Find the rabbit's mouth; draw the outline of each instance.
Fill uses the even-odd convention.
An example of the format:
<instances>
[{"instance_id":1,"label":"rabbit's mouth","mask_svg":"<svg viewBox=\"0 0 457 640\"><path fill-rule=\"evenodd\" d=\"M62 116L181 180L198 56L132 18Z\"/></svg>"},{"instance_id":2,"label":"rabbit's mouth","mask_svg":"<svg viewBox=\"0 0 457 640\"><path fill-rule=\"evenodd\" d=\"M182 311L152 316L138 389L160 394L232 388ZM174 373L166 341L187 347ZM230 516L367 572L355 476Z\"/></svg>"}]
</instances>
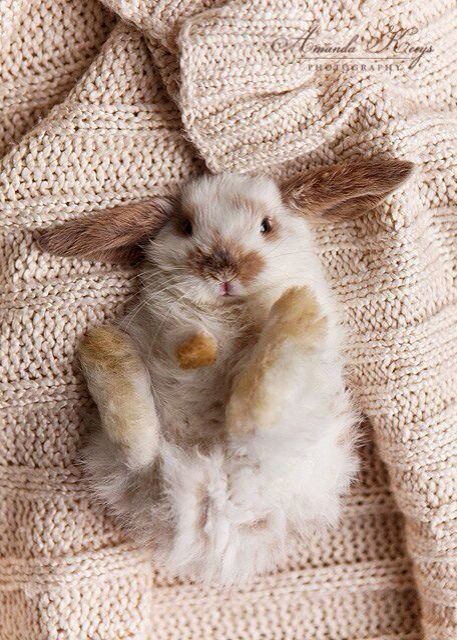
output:
<instances>
[{"instance_id":1,"label":"rabbit's mouth","mask_svg":"<svg viewBox=\"0 0 457 640\"><path fill-rule=\"evenodd\" d=\"M219 286L219 292L221 296L228 296L232 295L232 284L227 281L223 281Z\"/></svg>"},{"instance_id":2,"label":"rabbit's mouth","mask_svg":"<svg viewBox=\"0 0 457 640\"><path fill-rule=\"evenodd\" d=\"M216 288L217 293L218 297L223 298L227 301L237 298L243 297L246 293L245 288L237 279L232 277L227 279L225 278L217 279Z\"/></svg>"}]
</instances>

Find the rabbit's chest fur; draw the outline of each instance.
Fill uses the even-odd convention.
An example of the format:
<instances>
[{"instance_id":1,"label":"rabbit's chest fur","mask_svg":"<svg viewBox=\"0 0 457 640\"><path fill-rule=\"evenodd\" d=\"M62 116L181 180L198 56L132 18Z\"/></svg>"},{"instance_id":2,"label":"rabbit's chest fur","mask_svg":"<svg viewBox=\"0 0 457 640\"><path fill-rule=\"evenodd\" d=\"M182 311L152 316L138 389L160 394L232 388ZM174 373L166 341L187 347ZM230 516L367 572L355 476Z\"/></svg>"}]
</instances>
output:
<instances>
[{"instance_id":1,"label":"rabbit's chest fur","mask_svg":"<svg viewBox=\"0 0 457 640\"><path fill-rule=\"evenodd\" d=\"M161 301L151 297L129 332L139 345L151 378L151 385L164 433L168 439L184 447L197 446L202 450L206 450L224 438L225 407L234 374L255 345L260 329L258 318L254 318L245 304L233 304L227 306L201 309L185 304L169 304L165 322ZM178 346L195 333L210 334L217 342L217 355L214 364L197 368L183 369L176 356Z\"/></svg>"}]
</instances>

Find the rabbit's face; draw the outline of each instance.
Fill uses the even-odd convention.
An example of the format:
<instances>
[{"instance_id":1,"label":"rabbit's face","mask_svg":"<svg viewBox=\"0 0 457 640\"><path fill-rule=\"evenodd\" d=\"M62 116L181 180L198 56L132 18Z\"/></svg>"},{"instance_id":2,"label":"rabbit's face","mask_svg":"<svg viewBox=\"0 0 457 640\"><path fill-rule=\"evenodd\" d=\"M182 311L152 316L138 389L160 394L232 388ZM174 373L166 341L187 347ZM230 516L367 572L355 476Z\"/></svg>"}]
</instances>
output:
<instances>
[{"instance_id":1,"label":"rabbit's face","mask_svg":"<svg viewBox=\"0 0 457 640\"><path fill-rule=\"evenodd\" d=\"M166 286L200 302L218 301L223 304L242 299L250 295L286 285L299 275L306 266L305 256L310 249L310 237L305 220L289 213L282 203L279 190L273 181L266 178L252 178L241 176L226 175L222 176L207 176L191 183L184 189L175 213L146 248L146 257L166 275Z\"/></svg>"}]
</instances>

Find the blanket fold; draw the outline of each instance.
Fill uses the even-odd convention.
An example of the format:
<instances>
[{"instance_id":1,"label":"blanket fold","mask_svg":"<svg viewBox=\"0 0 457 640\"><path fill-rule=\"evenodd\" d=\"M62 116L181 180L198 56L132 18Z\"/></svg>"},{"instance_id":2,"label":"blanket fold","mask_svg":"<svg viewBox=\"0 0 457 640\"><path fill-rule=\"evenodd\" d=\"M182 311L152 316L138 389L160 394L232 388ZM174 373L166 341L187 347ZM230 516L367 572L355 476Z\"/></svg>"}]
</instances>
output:
<instances>
[{"instance_id":1,"label":"blanket fold","mask_svg":"<svg viewBox=\"0 0 457 640\"><path fill-rule=\"evenodd\" d=\"M457 134L453 105L453 66L456 54L456 10L451 0L325 3L293 0L105 0L57 0L50 5L39 0L6 0L0 8L4 26L0 73L5 104L0 111L0 162L2 328L0 466L0 640L63 640L141 638L305 638L320 640L450 640L456 638L456 472L457 320L455 182L453 158ZM367 419L362 474L348 499L340 527L301 545L291 545L290 558L277 572L236 590L183 584L157 572L142 549L138 549L90 498L75 462L81 439L96 417L75 358L77 343L88 327L122 314L135 288L134 273L105 265L41 255L34 241L35 229L94 210L162 192L203 169L290 175L308 167L375 153L394 155L417 163L416 175L380 209L353 222L316 226L317 246L345 313L351 369L349 381ZM325 64L300 44L311 26L318 25L321 39L346 43L357 33L360 47L367 51L394 29L418 29L413 42L433 46L416 66L378 60Z\"/></svg>"}]
</instances>

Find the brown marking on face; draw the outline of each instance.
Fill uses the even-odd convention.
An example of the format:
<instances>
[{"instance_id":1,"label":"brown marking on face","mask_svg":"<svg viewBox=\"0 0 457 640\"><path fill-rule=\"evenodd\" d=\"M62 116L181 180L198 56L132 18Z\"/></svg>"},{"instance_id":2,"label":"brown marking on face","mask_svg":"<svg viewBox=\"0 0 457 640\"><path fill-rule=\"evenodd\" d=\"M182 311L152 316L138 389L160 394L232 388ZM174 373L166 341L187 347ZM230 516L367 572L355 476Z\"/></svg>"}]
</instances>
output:
<instances>
[{"instance_id":1,"label":"brown marking on face","mask_svg":"<svg viewBox=\"0 0 457 640\"><path fill-rule=\"evenodd\" d=\"M188 258L188 266L195 273L201 277L223 278L228 280L237 277L242 284L248 284L258 275L264 266L265 262L262 256L254 250L246 251L235 242L223 242L219 234L215 234L214 248L210 253L206 253L198 248L190 252Z\"/></svg>"},{"instance_id":2,"label":"brown marking on face","mask_svg":"<svg viewBox=\"0 0 457 640\"><path fill-rule=\"evenodd\" d=\"M253 281L265 265L265 260L259 253L254 250L252 250L240 257L239 281L245 285Z\"/></svg>"},{"instance_id":3,"label":"brown marking on face","mask_svg":"<svg viewBox=\"0 0 457 640\"><path fill-rule=\"evenodd\" d=\"M217 357L217 344L215 339L210 335L202 333L197 333L178 347L176 354L179 364L182 369L193 369L208 366L214 363Z\"/></svg>"},{"instance_id":4,"label":"brown marking on face","mask_svg":"<svg viewBox=\"0 0 457 640\"><path fill-rule=\"evenodd\" d=\"M197 211L196 207L192 204L184 204L180 199L173 212L173 221L176 232L183 237L188 237L192 235L192 231L195 224L195 220Z\"/></svg>"},{"instance_id":5,"label":"brown marking on face","mask_svg":"<svg viewBox=\"0 0 457 640\"><path fill-rule=\"evenodd\" d=\"M190 252L188 260L188 264L193 271L202 277L212 277L216 278L222 275L228 278L236 276L238 267L235 255L227 248L222 246L221 241L216 238L211 252L207 253L198 248Z\"/></svg>"}]
</instances>

